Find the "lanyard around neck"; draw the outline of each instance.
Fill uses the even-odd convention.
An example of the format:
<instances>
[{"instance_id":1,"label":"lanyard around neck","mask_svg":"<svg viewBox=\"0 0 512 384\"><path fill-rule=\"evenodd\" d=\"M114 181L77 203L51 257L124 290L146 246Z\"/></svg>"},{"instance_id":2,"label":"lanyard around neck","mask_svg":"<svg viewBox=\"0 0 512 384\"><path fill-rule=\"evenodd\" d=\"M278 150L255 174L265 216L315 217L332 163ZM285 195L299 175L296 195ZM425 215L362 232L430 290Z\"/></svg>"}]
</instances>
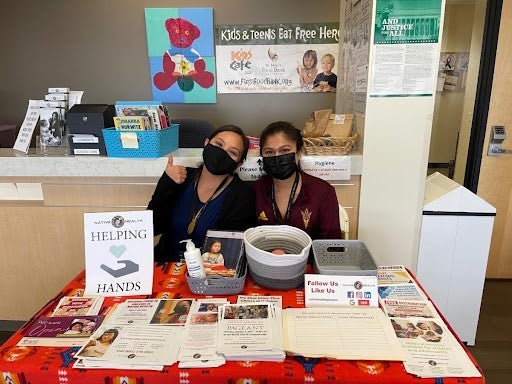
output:
<instances>
[{"instance_id":1,"label":"lanyard around neck","mask_svg":"<svg viewBox=\"0 0 512 384\"><path fill-rule=\"evenodd\" d=\"M190 235L194 232L195 227L199 218L206 207L213 198L222 188L226 183L230 175L227 175L217 187L213 193L198 211L195 214L195 203L196 195L199 200L197 190L198 186L199 178L195 181L194 188L194 192L192 197L190 213L190 220L189 224L187 228L187 234Z\"/></svg>"},{"instance_id":2,"label":"lanyard around neck","mask_svg":"<svg viewBox=\"0 0 512 384\"><path fill-rule=\"evenodd\" d=\"M288 203L286 213L284 219L284 224L289 224L289 219L291 210L291 206L295 197L296 190L299 182L299 172L296 172L295 178L292 186ZM277 206L275 196L275 187L273 181L272 184L271 193L272 207L273 215L275 224L278 224L277 210Z\"/></svg>"}]
</instances>

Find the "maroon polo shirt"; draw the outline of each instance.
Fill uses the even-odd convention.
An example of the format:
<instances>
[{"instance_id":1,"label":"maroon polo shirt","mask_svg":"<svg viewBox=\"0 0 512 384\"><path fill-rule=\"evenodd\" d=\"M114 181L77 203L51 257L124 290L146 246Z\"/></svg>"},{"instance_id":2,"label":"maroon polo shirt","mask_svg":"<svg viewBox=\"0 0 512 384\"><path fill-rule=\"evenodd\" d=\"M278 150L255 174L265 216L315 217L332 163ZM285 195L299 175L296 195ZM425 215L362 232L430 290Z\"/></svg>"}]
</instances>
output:
<instances>
[{"instance_id":1,"label":"maroon polo shirt","mask_svg":"<svg viewBox=\"0 0 512 384\"><path fill-rule=\"evenodd\" d=\"M341 239L341 233L339 215L339 208L337 198L334 187L327 182L321 179L300 171L302 179L302 186L296 200L291 206L289 223L285 223L278 209L276 210L277 218L277 223L275 222L272 208L271 193L272 178L268 175L264 176L259 180L253 183L256 195L256 212L258 225L264 225L287 224L303 230L308 233L313 240L318 239Z\"/></svg>"}]
</instances>

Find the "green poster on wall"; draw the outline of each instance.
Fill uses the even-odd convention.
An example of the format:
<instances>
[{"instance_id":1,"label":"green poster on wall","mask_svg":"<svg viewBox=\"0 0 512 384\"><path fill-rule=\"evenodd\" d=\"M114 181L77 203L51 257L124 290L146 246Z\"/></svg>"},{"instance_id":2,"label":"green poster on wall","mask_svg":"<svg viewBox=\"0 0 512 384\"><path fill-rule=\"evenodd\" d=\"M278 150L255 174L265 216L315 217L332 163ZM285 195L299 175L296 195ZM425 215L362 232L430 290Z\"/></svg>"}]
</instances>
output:
<instances>
[{"instance_id":1,"label":"green poster on wall","mask_svg":"<svg viewBox=\"0 0 512 384\"><path fill-rule=\"evenodd\" d=\"M396 44L419 43L437 43L439 40L441 9L442 0L377 0L376 5L375 25L374 44Z\"/></svg>"}]
</instances>

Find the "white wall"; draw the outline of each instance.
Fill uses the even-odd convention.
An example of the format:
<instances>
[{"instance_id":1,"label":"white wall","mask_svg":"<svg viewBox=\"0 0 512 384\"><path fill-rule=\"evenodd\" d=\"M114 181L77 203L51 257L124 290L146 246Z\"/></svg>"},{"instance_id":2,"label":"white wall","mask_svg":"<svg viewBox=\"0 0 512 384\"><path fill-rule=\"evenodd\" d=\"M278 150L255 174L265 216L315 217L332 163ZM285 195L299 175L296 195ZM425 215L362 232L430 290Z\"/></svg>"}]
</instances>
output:
<instances>
[{"instance_id":1,"label":"white wall","mask_svg":"<svg viewBox=\"0 0 512 384\"><path fill-rule=\"evenodd\" d=\"M464 102L466 98L465 88L454 91L449 91L445 90L438 92L435 101L434 119L433 123L429 156L429 163L447 163L455 159L456 154L457 142L461 125ZM465 21L474 19L474 4L447 4L446 6L443 35L441 45L441 52L445 52L470 53L472 36L473 25Z\"/></svg>"},{"instance_id":2,"label":"white wall","mask_svg":"<svg viewBox=\"0 0 512 384\"><path fill-rule=\"evenodd\" d=\"M359 224L359 239L364 241L378 264L402 264L416 272L421 221L434 103L434 96L429 97L385 97L367 98L360 201ZM439 46L437 54L433 55L432 66L437 68L439 57ZM443 0L440 25L443 25L445 0ZM434 71L432 92L435 96L435 80L438 71ZM373 81L371 75L373 70L369 67L369 82L370 88ZM370 49L370 66L372 65L373 45ZM372 21L372 42L375 22Z\"/></svg>"}]
</instances>

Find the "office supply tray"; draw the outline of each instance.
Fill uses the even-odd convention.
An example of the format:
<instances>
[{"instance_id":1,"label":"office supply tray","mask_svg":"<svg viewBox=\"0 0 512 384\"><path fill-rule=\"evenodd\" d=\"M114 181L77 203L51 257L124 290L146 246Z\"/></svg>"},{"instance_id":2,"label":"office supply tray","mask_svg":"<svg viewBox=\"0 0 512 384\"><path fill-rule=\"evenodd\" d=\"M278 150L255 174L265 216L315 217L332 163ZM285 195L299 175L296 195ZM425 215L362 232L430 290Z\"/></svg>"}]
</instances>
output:
<instances>
[{"instance_id":1,"label":"office supply tray","mask_svg":"<svg viewBox=\"0 0 512 384\"><path fill-rule=\"evenodd\" d=\"M312 245L314 260L314 268L316 273L330 275L365 276L377 276L377 266L370 253L362 241L356 240L313 240Z\"/></svg>"}]
</instances>

